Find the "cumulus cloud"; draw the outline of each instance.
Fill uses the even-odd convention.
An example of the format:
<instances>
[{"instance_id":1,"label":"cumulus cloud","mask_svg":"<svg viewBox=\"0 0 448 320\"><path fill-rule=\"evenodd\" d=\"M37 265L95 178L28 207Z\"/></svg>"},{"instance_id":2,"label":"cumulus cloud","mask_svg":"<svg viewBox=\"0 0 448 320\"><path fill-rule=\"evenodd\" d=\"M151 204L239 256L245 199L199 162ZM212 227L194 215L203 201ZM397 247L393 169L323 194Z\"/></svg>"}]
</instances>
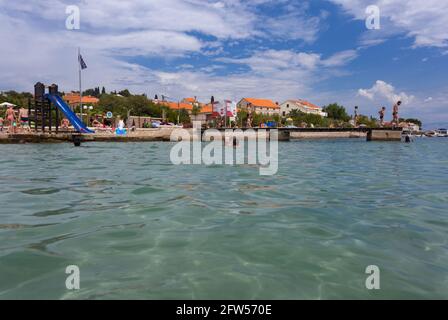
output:
<instances>
[{"instance_id":1,"label":"cumulus cloud","mask_svg":"<svg viewBox=\"0 0 448 320\"><path fill-rule=\"evenodd\" d=\"M233 58L222 58L216 60L223 62L249 65L252 70L265 72L268 71L277 72L288 71L290 72L296 69L309 70L313 70L319 67L338 67L346 65L358 56L357 50L350 50L338 52L324 59L321 54L314 53L298 52L291 50L270 50L258 52L250 57L237 59Z\"/></svg>"},{"instance_id":2,"label":"cumulus cloud","mask_svg":"<svg viewBox=\"0 0 448 320\"><path fill-rule=\"evenodd\" d=\"M409 95L404 92L397 93L393 85L381 80L377 80L373 86L369 89L358 89L358 95L366 98L370 100L382 100L386 99L389 103L396 103L397 101L401 101L405 104L409 104L413 101L415 97L413 95Z\"/></svg>"}]
</instances>

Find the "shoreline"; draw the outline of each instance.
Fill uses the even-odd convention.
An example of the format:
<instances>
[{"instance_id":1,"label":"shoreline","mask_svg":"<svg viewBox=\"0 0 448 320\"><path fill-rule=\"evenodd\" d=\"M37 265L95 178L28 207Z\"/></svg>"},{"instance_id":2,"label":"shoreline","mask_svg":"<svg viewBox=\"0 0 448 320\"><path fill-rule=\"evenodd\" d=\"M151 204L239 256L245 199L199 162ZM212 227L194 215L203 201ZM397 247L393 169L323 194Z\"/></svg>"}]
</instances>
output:
<instances>
[{"instance_id":1,"label":"shoreline","mask_svg":"<svg viewBox=\"0 0 448 320\"><path fill-rule=\"evenodd\" d=\"M76 132L50 133L33 132L29 133L0 133L0 144L27 144L31 143L35 144L44 143L73 143L73 137L80 136L82 142L167 142L171 142L171 134L176 128L156 128L152 129L139 129L134 132L130 132L124 136L119 136L114 133L80 134ZM343 131L322 131L322 129L317 129L314 131L309 130L301 132L290 132L290 140L308 140L331 139L365 139L367 136L367 132ZM185 129L190 131L191 129Z\"/></svg>"}]
</instances>

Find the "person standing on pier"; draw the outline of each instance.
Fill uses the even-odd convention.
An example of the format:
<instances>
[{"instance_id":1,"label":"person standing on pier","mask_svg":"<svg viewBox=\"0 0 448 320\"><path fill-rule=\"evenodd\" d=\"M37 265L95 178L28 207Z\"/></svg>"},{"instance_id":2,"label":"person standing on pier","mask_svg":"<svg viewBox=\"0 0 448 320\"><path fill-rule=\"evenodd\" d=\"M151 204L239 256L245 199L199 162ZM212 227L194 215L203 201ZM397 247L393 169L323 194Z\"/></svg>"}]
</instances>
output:
<instances>
[{"instance_id":1,"label":"person standing on pier","mask_svg":"<svg viewBox=\"0 0 448 320\"><path fill-rule=\"evenodd\" d=\"M396 125L400 124L399 123L399 108L403 102L399 101L394 105L393 110L393 119L392 123L394 123Z\"/></svg>"},{"instance_id":2,"label":"person standing on pier","mask_svg":"<svg viewBox=\"0 0 448 320\"><path fill-rule=\"evenodd\" d=\"M358 123L358 117L359 119L358 113L359 107L357 106L355 106L354 117L354 126L357 127Z\"/></svg>"},{"instance_id":3,"label":"person standing on pier","mask_svg":"<svg viewBox=\"0 0 448 320\"><path fill-rule=\"evenodd\" d=\"M10 106L6 111L5 115L5 119L6 119L9 126L9 128L8 132L13 133L15 133L16 127L16 119L15 112L12 106Z\"/></svg>"},{"instance_id":4,"label":"person standing on pier","mask_svg":"<svg viewBox=\"0 0 448 320\"><path fill-rule=\"evenodd\" d=\"M386 108L385 107L381 107L383 108L379 111L380 121L380 126L383 127L384 125L384 120Z\"/></svg>"},{"instance_id":5,"label":"person standing on pier","mask_svg":"<svg viewBox=\"0 0 448 320\"><path fill-rule=\"evenodd\" d=\"M19 110L19 115L18 117L20 121L20 126L22 130L26 129L27 131L31 131L30 129L29 122L29 118L28 109L21 107Z\"/></svg>"}]
</instances>

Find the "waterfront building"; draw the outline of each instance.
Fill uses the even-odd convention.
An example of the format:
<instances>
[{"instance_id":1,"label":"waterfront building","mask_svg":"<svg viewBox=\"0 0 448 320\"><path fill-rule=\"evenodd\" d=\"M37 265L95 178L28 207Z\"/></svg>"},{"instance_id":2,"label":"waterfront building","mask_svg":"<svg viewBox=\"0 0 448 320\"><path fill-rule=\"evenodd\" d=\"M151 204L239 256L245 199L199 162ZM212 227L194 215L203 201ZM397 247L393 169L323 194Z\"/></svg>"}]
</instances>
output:
<instances>
[{"instance_id":1,"label":"waterfront building","mask_svg":"<svg viewBox=\"0 0 448 320\"><path fill-rule=\"evenodd\" d=\"M322 108L307 101L303 100L287 100L280 105L280 113L282 117L287 117L291 111L295 110L308 114L314 114L319 115L323 117L327 117L328 115L327 113L323 112Z\"/></svg>"},{"instance_id":2,"label":"waterfront building","mask_svg":"<svg viewBox=\"0 0 448 320\"><path fill-rule=\"evenodd\" d=\"M273 101L268 99L248 98L243 98L237 105L237 110L245 110L252 113L267 115L278 115L280 110L278 103L274 103Z\"/></svg>"}]
</instances>

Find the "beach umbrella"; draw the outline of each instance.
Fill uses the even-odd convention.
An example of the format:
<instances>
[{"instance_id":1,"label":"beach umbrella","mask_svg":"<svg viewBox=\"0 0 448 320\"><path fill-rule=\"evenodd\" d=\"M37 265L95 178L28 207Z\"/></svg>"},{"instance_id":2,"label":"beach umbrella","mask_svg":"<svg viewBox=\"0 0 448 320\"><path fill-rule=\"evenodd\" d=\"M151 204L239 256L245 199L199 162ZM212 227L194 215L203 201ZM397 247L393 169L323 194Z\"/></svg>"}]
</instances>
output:
<instances>
[{"instance_id":1,"label":"beach umbrella","mask_svg":"<svg viewBox=\"0 0 448 320\"><path fill-rule=\"evenodd\" d=\"M5 103L1 103L0 106L1 107L13 107L17 106L13 104L8 102L3 102Z\"/></svg>"}]
</instances>

